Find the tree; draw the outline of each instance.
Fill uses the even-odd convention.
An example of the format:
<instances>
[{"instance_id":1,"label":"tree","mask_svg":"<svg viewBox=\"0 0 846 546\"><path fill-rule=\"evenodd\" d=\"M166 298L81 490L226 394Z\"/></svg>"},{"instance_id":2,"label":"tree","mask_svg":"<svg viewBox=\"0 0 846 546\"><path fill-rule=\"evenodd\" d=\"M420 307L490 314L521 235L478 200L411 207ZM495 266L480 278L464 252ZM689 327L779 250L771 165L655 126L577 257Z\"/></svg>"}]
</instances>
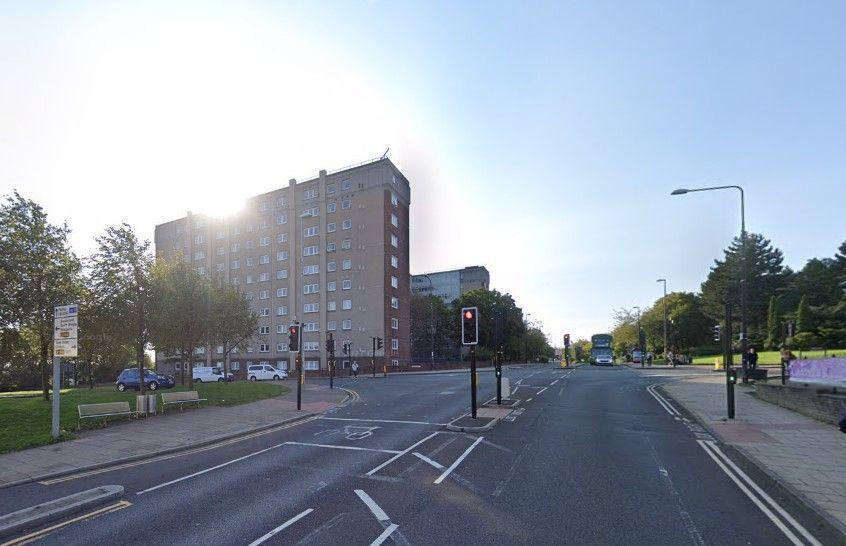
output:
<instances>
[{"instance_id":1,"label":"tree","mask_svg":"<svg viewBox=\"0 0 846 546\"><path fill-rule=\"evenodd\" d=\"M592 345L590 341L586 339L580 339L575 341L572 345L573 352L574 356L576 362L582 362L587 361L590 356Z\"/></svg>"},{"instance_id":2,"label":"tree","mask_svg":"<svg viewBox=\"0 0 846 546\"><path fill-rule=\"evenodd\" d=\"M186 366L189 387L193 389L193 361L195 350L200 347L210 338L211 285L209 280L192 268L192 266L178 255L173 261L159 261L153 267L150 324L150 338L156 349L168 354L175 354L181 361L182 384L185 384Z\"/></svg>"},{"instance_id":3,"label":"tree","mask_svg":"<svg viewBox=\"0 0 846 546\"><path fill-rule=\"evenodd\" d=\"M0 269L3 273L2 277L3 289L0 298L0 325L20 330L28 329L37 338L38 360L41 370L41 383L44 399L49 400L49 374L53 337L53 315L55 305L74 303L81 293L80 262L68 247L67 236L70 230L67 225L57 226L50 223L42 207L14 192L0 208Z\"/></svg>"},{"instance_id":4,"label":"tree","mask_svg":"<svg viewBox=\"0 0 846 546\"><path fill-rule=\"evenodd\" d=\"M413 295L411 301L411 336L412 354L415 360L429 360L431 352L434 352L435 358L441 360L452 357L455 345L451 333L452 320L450 315L451 309L438 296L430 295Z\"/></svg>"},{"instance_id":5,"label":"tree","mask_svg":"<svg viewBox=\"0 0 846 546\"><path fill-rule=\"evenodd\" d=\"M803 296L796 311L796 332L799 333L805 332L806 333L812 333L814 328L812 319L810 305L809 307L807 296Z\"/></svg>"},{"instance_id":6,"label":"tree","mask_svg":"<svg viewBox=\"0 0 846 546\"><path fill-rule=\"evenodd\" d=\"M781 346L781 336L782 328L779 309L779 303L776 296L772 295L770 298L768 310L767 332L766 347L770 349L775 349Z\"/></svg>"},{"instance_id":7,"label":"tree","mask_svg":"<svg viewBox=\"0 0 846 546\"><path fill-rule=\"evenodd\" d=\"M693 293L683 292L672 292L663 297L658 299L655 304L644 312L640 322L646 334L648 342L648 348L656 352L663 352L663 306L666 301L667 315L667 334L669 349L677 351L686 351L701 344L707 343L712 334L711 327L712 322L702 311L700 298Z\"/></svg>"},{"instance_id":8,"label":"tree","mask_svg":"<svg viewBox=\"0 0 846 546\"><path fill-rule=\"evenodd\" d=\"M105 234L97 238L98 250L90 259L91 272L90 276L91 290L97 294L97 304L101 309L113 322L110 333L115 343L128 345L134 348L136 365L139 370L139 377L144 377L144 356L149 340L148 316L151 292L151 272L153 259L149 251L150 241L139 241L130 225L124 223L119 226L106 228ZM145 383L140 381L140 395L145 393Z\"/></svg>"},{"instance_id":9,"label":"tree","mask_svg":"<svg viewBox=\"0 0 846 546\"><path fill-rule=\"evenodd\" d=\"M209 328L209 347L220 346L222 350L225 378L229 368L229 358L231 353L236 347L240 347L248 340L258 333L259 319L239 289L229 284L221 283L211 291L211 312Z\"/></svg>"},{"instance_id":10,"label":"tree","mask_svg":"<svg viewBox=\"0 0 846 546\"><path fill-rule=\"evenodd\" d=\"M767 310L769 297L785 287L791 274L790 270L783 266L783 253L760 234L751 233L747 235L746 255L748 284L747 289L747 322L749 337L764 330L767 322ZM702 309L706 315L716 322L723 320L726 302L731 303L733 307L733 316L739 320L741 316L740 299L740 288L742 276L742 242L738 236L725 251L723 260L716 260L701 288Z\"/></svg>"}]
</instances>

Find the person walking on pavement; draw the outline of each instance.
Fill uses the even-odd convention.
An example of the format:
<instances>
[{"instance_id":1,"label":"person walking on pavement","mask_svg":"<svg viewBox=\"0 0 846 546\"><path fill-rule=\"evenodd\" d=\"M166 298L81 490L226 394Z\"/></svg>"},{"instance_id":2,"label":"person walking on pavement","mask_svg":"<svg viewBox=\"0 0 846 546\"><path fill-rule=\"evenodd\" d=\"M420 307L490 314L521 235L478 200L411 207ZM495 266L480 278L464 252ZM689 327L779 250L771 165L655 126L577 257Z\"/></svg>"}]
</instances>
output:
<instances>
[{"instance_id":1,"label":"person walking on pavement","mask_svg":"<svg viewBox=\"0 0 846 546\"><path fill-rule=\"evenodd\" d=\"M357 362L353 362L351 368L354 378L357 378L358 372L358 366Z\"/></svg>"},{"instance_id":2,"label":"person walking on pavement","mask_svg":"<svg viewBox=\"0 0 846 546\"><path fill-rule=\"evenodd\" d=\"M758 355L754 348L749 348L749 360L748 365L750 370L754 370L757 369Z\"/></svg>"}]
</instances>

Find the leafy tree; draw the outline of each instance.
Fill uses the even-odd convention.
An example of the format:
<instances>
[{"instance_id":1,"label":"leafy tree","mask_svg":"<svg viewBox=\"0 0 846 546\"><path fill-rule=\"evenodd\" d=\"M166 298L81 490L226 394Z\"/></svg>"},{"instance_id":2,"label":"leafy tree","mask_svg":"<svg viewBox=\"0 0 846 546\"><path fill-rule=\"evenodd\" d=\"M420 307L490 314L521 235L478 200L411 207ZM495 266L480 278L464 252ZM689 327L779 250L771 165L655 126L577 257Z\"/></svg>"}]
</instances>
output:
<instances>
[{"instance_id":1,"label":"leafy tree","mask_svg":"<svg viewBox=\"0 0 846 546\"><path fill-rule=\"evenodd\" d=\"M180 359L182 380L183 385L187 374L189 387L193 389L193 376L192 372L195 350L205 344L211 336L210 306L212 297L210 281L191 267L192 266L178 255L173 261L159 261L153 267L150 324L150 338L156 349L168 354L176 355Z\"/></svg>"},{"instance_id":2,"label":"leafy tree","mask_svg":"<svg viewBox=\"0 0 846 546\"><path fill-rule=\"evenodd\" d=\"M208 344L210 347L221 346L224 360L224 377L229 369L229 357L234 349L242 346L251 338L258 333L259 319L239 289L229 284L221 283L211 291L211 314L208 332L209 336Z\"/></svg>"},{"instance_id":3,"label":"leafy tree","mask_svg":"<svg viewBox=\"0 0 846 546\"><path fill-rule=\"evenodd\" d=\"M585 339L580 339L572 343L572 348L575 360L578 362L584 362L589 358L592 345L590 341Z\"/></svg>"},{"instance_id":4,"label":"leafy tree","mask_svg":"<svg viewBox=\"0 0 846 546\"><path fill-rule=\"evenodd\" d=\"M32 332L37 340L38 360L41 370L41 383L44 399L49 401L50 359L52 353L54 306L75 303L81 292L80 263L68 246L67 239L69 229L66 225L58 226L51 224L41 206L15 192L0 207L0 269L3 273L2 277L3 289L0 298L0 325Z\"/></svg>"},{"instance_id":5,"label":"leafy tree","mask_svg":"<svg viewBox=\"0 0 846 546\"><path fill-rule=\"evenodd\" d=\"M153 260L149 250L150 245L149 241L139 241L132 228L127 223L119 226L106 228L104 235L97 238L98 250L90 260L91 272L90 276L91 290L96 293L97 304L102 312L111 317L113 324L109 329L110 336L114 343L134 347L136 365L139 369L139 377L143 377L144 358L149 339L148 317L151 293L151 272ZM145 393L145 385L143 380L140 385L140 395Z\"/></svg>"},{"instance_id":6,"label":"leafy tree","mask_svg":"<svg viewBox=\"0 0 846 546\"><path fill-rule=\"evenodd\" d=\"M768 310L767 332L766 347L770 349L774 349L780 347L781 343L781 336L782 328L779 309L779 303L777 298L774 294L770 299Z\"/></svg>"},{"instance_id":7,"label":"leafy tree","mask_svg":"<svg viewBox=\"0 0 846 546\"><path fill-rule=\"evenodd\" d=\"M451 316L451 309L438 296L430 295L413 295L411 301L411 334L412 354L416 360L428 360L433 350L436 359L441 360L452 357L455 351L455 345L452 333L452 328L455 323Z\"/></svg>"},{"instance_id":8,"label":"leafy tree","mask_svg":"<svg viewBox=\"0 0 846 546\"><path fill-rule=\"evenodd\" d=\"M786 286L792 272L783 266L783 253L760 234L748 233L747 238L746 253L748 285L747 290L747 322L750 339L754 333L763 331L767 322L768 301L770 296L777 293ZM742 245L740 237L736 237L724 252L724 258L715 262L701 288L702 309L706 315L714 321L723 320L726 301L733 305L733 315L739 320L741 315L740 304L740 290L742 275Z\"/></svg>"},{"instance_id":9,"label":"leafy tree","mask_svg":"<svg viewBox=\"0 0 846 546\"><path fill-rule=\"evenodd\" d=\"M658 299L655 304L644 312L640 322L646 334L648 342L646 347L655 352L663 352L663 305L666 300L667 316L667 334L669 349L677 351L686 351L694 347L707 342L710 338L712 322L702 311L700 298L693 293L681 292L672 292L663 297Z\"/></svg>"}]
</instances>

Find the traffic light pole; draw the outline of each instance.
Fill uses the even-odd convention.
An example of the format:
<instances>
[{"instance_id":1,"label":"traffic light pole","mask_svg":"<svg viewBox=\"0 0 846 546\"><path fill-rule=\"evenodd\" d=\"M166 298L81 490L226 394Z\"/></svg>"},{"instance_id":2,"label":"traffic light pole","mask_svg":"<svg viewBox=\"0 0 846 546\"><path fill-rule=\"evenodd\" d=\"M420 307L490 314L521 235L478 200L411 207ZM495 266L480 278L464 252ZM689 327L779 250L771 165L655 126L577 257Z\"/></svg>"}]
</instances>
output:
<instances>
[{"instance_id":1,"label":"traffic light pole","mask_svg":"<svg viewBox=\"0 0 846 546\"><path fill-rule=\"evenodd\" d=\"M330 331L328 342L327 342L329 350L329 361L330 383L330 389L334 388L333 387L334 374L335 364L335 347L334 342L333 335Z\"/></svg>"},{"instance_id":2,"label":"traffic light pole","mask_svg":"<svg viewBox=\"0 0 846 546\"><path fill-rule=\"evenodd\" d=\"M724 343L724 366L726 374L727 413L729 419L735 419L735 414L734 381L736 377L733 367L732 348L732 312L731 303L727 302L725 306L725 320Z\"/></svg>"},{"instance_id":3,"label":"traffic light pole","mask_svg":"<svg viewBox=\"0 0 846 546\"><path fill-rule=\"evenodd\" d=\"M497 384L497 404L501 406L502 400L501 377L502 375L502 354L498 349L495 354L495 372Z\"/></svg>"},{"instance_id":4,"label":"traffic light pole","mask_svg":"<svg viewBox=\"0 0 846 546\"><path fill-rule=\"evenodd\" d=\"M371 363L372 371L372 375L375 380L376 377L375 359L376 345L376 339L374 336L372 339L372 354Z\"/></svg>"},{"instance_id":5,"label":"traffic light pole","mask_svg":"<svg viewBox=\"0 0 846 546\"><path fill-rule=\"evenodd\" d=\"M298 375L297 384L297 410L301 410L302 392L303 378L304 380L302 365L301 352L297 351L295 359L295 363L297 370Z\"/></svg>"},{"instance_id":6,"label":"traffic light pole","mask_svg":"<svg viewBox=\"0 0 846 546\"><path fill-rule=\"evenodd\" d=\"M470 370L471 380L471 400L472 418L477 419L477 400L476 391L477 387L476 376L476 346L471 344L470 348L471 366Z\"/></svg>"}]
</instances>

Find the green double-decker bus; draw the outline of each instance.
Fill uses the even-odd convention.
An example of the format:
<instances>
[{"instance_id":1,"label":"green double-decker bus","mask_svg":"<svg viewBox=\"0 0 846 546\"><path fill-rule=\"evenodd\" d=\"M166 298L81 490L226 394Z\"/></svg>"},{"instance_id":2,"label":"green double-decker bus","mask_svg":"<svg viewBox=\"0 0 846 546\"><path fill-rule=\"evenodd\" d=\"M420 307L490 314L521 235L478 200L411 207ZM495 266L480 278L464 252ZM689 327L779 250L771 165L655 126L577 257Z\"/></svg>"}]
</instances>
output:
<instances>
[{"instance_id":1,"label":"green double-decker bus","mask_svg":"<svg viewBox=\"0 0 846 546\"><path fill-rule=\"evenodd\" d=\"M592 347L591 345L590 362L591 365L613 365L613 352L612 343L613 339L610 334L594 334L591 339Z\"/></svg>"}]
</instances>

